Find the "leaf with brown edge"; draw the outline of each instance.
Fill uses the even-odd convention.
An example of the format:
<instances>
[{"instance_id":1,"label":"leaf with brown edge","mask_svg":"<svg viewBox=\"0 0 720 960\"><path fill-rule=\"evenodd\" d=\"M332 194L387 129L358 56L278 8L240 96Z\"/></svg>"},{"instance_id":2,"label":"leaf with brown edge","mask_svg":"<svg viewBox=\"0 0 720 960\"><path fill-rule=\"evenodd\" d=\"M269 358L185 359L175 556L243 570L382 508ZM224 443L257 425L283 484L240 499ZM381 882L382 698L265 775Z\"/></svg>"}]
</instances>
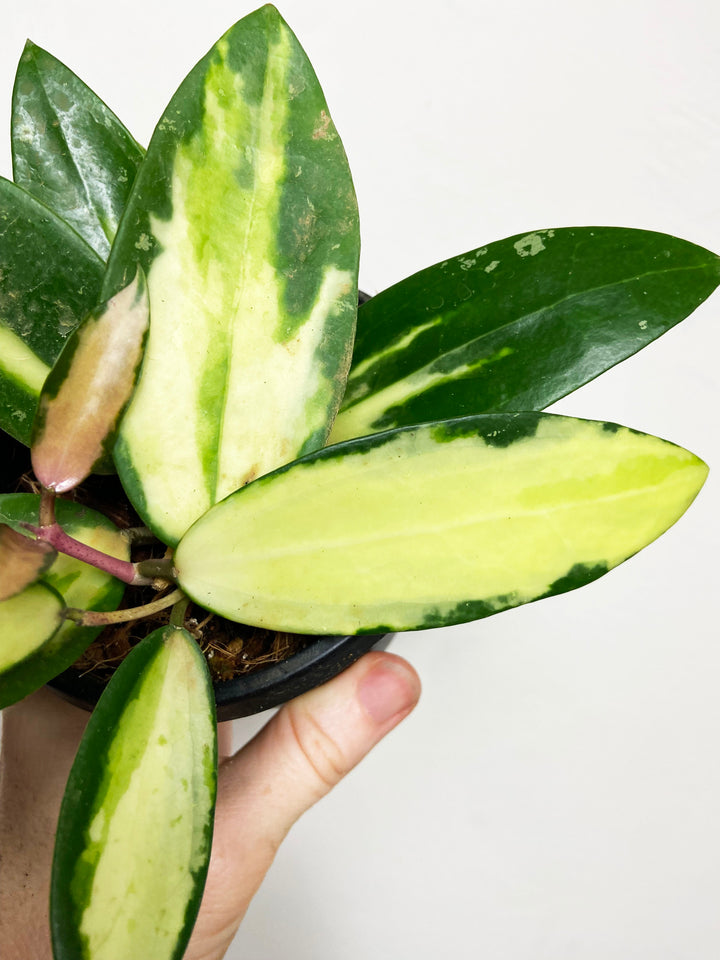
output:
<instances>
[{"instance_id":1,"label":"leaf with brown edge","mask_svg":"<svg viewBox=\"0 0 720 960\"><path fill-rule=\"evenodd\" d=\"M48 544L41 541L33 540L17 532L7 525L0 524L0 602L19 593L35 581L50 567L56 556L56 551Z\"/></svg>"},{"instance_id":2,"label":"leaf with brown edge","mask_svg":"<svg viewBox=\"0 0 720 960\"><path fill-rule=\"evenodd\" d=\"M70 339L48 377L42 391L34 428L31 452L34 472L42 485L59 493L72 489L92 472L112 472L109 454L115 439L116 428L133 391L142 358L149 321L149 304L144 274L139 266L131 283L89 315Z\"/></svg>"}]
</instances>

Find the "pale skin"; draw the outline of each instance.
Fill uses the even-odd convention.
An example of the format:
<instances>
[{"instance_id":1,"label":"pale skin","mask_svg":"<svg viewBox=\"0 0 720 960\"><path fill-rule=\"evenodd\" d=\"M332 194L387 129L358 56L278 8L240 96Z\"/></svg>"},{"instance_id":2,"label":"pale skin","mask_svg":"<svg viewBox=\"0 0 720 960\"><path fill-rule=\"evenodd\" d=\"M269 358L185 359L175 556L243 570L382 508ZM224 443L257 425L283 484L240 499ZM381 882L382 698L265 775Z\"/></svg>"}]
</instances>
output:
<instances>
[{"instance_id":1,"label":"pale skin","mask_svg":"<svg viewBox=\"0 0 720 960\"><path fill-rule=\"evenodd\" d=\"M374 652L367 655L335 679L285 705L255 737L239 751L233 754L230 723L219 725L220 760L216 824L210 868L201 910L184 960L222 960L249 905L288 830L303 812L329 792L377 743L411 712L420 694L418 675L406 661L389 653ZM64 784L88 715L44 689L3 712L3 739L0 760L0 953L4 960L51 960L47 905L53 837Z\"/></svg>"}]
</instances>

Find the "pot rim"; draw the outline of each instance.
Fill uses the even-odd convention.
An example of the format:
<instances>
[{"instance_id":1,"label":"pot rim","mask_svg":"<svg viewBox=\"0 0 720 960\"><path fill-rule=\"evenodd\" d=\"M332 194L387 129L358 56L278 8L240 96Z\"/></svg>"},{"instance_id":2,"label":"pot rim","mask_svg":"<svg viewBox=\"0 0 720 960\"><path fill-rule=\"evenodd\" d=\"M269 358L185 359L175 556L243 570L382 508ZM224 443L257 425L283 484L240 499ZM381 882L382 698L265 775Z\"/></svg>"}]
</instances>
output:
<instances>
[{"instance_id":1,"label":"pot rim","mask_svg":"<svg viewBox=\"0 0 720 960\"><path fill-rule=\"evenodd\" d=\"M214 683L218 722L242 718L276 707L333 678L371 649L385 649L390 641L392 634L353 636L318 636L311 644L287 658L231 680ZM91 674L80 674L70 667L47 683L54 692L75 705L88 711L92 710L106 684Z\"/></svg>"}]
</instances>

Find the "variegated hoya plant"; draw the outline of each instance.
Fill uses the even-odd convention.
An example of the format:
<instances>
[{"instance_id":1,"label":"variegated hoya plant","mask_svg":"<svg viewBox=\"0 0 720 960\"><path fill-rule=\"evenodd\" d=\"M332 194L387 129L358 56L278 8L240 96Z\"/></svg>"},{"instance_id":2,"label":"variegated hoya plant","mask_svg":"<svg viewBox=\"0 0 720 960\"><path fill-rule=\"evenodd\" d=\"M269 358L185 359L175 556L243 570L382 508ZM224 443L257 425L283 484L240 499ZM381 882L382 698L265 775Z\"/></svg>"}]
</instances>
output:
<instances>
[{"instance_id":1,"label":"variegated hoya plant","mask_svg":"<svg viewBox=\"0 0 720 960\"><path fill-rule=\"evenodd\" d=\"M97 96L51 55L29 42L21 56L14 90L12 136L14 182L0 180L0 423L10 451L30 445L37 493L15 493L12 454L0 506L0 706L17 701L67 668L109 621L171 606L170 623L141 640L113 677L94 712L72 771L58 826L51 898L52 941L56 959L181 958L199 906L211 841L216 770L214 699L204 659L184 621L188 598L231 620L299 634L349 634L421 629L472 620L592 582L657 537L684 512L708 473L701 460L678 446L624 427L540 413L544 408L650 342L693 311L719 284L720 260L713 253L668 235L621 228L544 229L485 245L416 274L357 308L358 217L346 156L314 73L297 40L274 8L268 5L237 22L190 72L170 101L145 152ZM155 541L155 558L132 562L134 536L76 501L73 492L91 473L114 472ZM126 584L152 584L160 597L145 610L116 613Z\"/></svg>"}]
</instances>

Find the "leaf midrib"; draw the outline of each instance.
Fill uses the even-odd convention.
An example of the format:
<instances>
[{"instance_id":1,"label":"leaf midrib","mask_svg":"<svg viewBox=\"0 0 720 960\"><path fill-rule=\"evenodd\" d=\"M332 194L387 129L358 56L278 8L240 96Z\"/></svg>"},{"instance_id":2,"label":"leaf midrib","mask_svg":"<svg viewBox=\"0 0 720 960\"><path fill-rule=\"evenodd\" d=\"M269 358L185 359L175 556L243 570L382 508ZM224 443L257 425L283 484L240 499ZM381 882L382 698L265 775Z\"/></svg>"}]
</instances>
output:
<instances>
[{"instance_id":1,"label":"leaf midrib","mask_svg":"<svg viewBox=\"0 0 720 960\"><path fill-rule=\"evenodd\" d=\"M269 559L286 556L296 556L313 552L319 545L323 551L344 549L367 543L392 541L396 542L400 536L404 539L425 538L454 529L459 529L486 522L490 523L509 518L506 510L491 514L483 513L460 519L453 522L445 521L437 525L408 528L404 526L402 531L394 530L379 534L368 534L350 538L325 539L261 552L249 552L245 554L248 560ZM647 495L669 484L667 480L617 493L560 504L553 507L550 516L561 512L593 505L602 505ZM546 506L535 509L525 509L513 512L510 519L521 519L549 514Z\"/></svg>"}]
</instances>

